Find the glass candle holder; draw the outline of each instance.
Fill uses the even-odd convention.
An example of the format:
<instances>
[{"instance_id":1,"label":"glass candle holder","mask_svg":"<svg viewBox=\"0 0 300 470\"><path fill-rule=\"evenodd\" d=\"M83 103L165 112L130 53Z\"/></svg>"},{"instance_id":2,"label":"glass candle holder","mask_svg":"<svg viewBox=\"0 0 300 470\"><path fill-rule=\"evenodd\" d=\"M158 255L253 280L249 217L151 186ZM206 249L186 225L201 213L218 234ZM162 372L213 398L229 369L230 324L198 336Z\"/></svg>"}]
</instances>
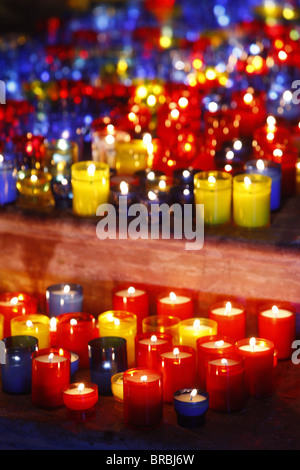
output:
<instances>
[{"instance_id":1,"label":"glass candle holder","mask_svg":"<svg viewBox=\"0 0 300 470\"><path fill-rule=\"evenodd\" d=\"M230 222L231 218L232 186L232 178L231 174L225 172L210 171L206 172L201 172L196 174L194 178L194 195L197 212L197 204L204 204L204 223L208 225L221 225Z\"/></svg>"},{"instance_id":2,"label":"glass candle holder","mask_svg":"<svg viewBox=\"0 0 300 470\"><path fill-rule=\"evenodd\" d=\"M111 169L116 167L116 143L121 142L128 142L130 139L130 134L123 130L119 129L111 122L110 118L105 117L97 119L92 122L91 133L91 141L92 157L93 161L97 161L107 163Z\"/></svg>"},{"instance_id":3,"label":"glass candle holder","mask_svg":"<svg viewBox=\"0 0 300 470\"><path fill-rule=\"evenodd\" d=\"M142 329L144 333L165 333L170 335L173 339L174 344L178 344L179 340L179 328L180 318L174 316L162 315L151 315L142 320Z\"/></svg>"},{"instance_id":4,"label":"glass candle holder","mask_svg":"<svg viewBox=\"0 0 300 470\"><path fill-rule=\"evenodd\" d=\"M71 366L70 373L71 379L76 376L77 371L78 373L79 367L79 356L77 353L71 352ZM52 345L51 346L52 348Z\"/></svg>"},{"instance_id":5,"label":"glass candle holder","mask_svg":"<svg viewBox=\"0 0 300 470\"><path fill-rule=\"evenodd\" d=\"M11 336L11 320L15 317L25 314L33 314L37 312L37 301L34 297L29 294L21 292L7 292L3 293L0 293L0 312L4 317L3 333L3 337Z\"/></svg>"},{"instance_id":6,"label":"glass candle holder","mask_svg":"<svg viewBox=\"0 0 300 470\"><path fill-rule=\"evenodd\" d=\"M161 425L163 421L163 376L161 372L149 369L139 368L126 370L123 375L124 387L124 422L127 427L141 429L149 429Z\"/></svg>"},{"instance_id":7,"label":"glass candle holder","mask_svg":"<svg viewBox=\"0 0 300 470\"><path fill-rule=\"evenodd\" d=\"M193 347L196 351L197 347L196 342L199 337L207 336L216 335L218 331L218 325L216 321L212 319L204 318L189 318L179 323L179 344L185 346Z\"/></svg>"},{"instance_id":8,"label":"glass candle holder","mask_svg":"<svg viewBox=\"0 0 300 470\"><path fill-rule=\"evenodd\" d=\"M26 336L32 336L38 339L38 345L41 349L50 347L50 320L48 316L42 314L36 313L38 314L27 314L15 317L11 320L11 336L25 335Z\"/></svg>"},{"instance_id":9,"label":"glass candle holder","mask_svg":"<svg viewBox=\"0 0 300 470\"><path fill-rule=\"evenodd\" d=\"M127 368L127 362L126 339L114 336L104 336L106 337L95 338L88 342L88 346L90 366L90 374L92 382L98 385L100 395L112 395L111 382L111 377L117 373L124 372Z\"/></svg>"},{"instance_id":10,"label":"glass candle holder","mask_svg":"<svg viewBox=\"0 0 300 470\"><path fill-rule=\"evenodd\" d=\"M92 314L80 312L74 312L59 315L57 316L56 339L56 346L77 353L79 356L79 369L89 368L88 342L98 336L98 329L96 329L96 320Z\"/></svg>"},{"instance_id":11,"label":"glass candle holder","mask_svg":"<svg viewBox=\"0 0 300 470\"><path fill-rule=\"evenodd\" d=\"M206 413L209 407L209 397L207 393L199 389L194 389L188 388L179 390L174 393L173 402L174 409L176 413L177 417L177 424L182 427L187 428L193 428L201 426L205 424L206 418Z\"/></svg>"},{"instance_id":12,"label":"glass candle holder","mask_svg":"<svg viewBox=\"0 0 300 470\"><path fill-rule=\"evenodd\" d=\"M144 170L149 167L148 161L149 155L147 146L142 139L134 139L128 142L117 142L115 146L116 150L116 169L118 174L127 175L134 175L138 171Z\"/></svg>"},{"instance_id":13,"label":"glass candle holder","mask_svg":"<svg viewBox=\"0 0 300 470\"><path fill-rule=\"evenodd\" d=\"M121 402L123 402L124 398L124 390L123 372L119 372L121 373L114 374L111 378L111 387L112 393L116 401Z\"/></svg>"},{"instance_id":14,"label":"glass candle holder","mask_svg":"<svg viewBox=\"0 0 300 470\"><path fill-rule=\"evenodd\" d=\"M209 397L209 407L214 410L221 412L230 413L240 411L245 407L246 399L244 373L244 360L239 356L226 356L226 355L219 358L212 358L207 360L206 369L206 387Z\"/></svg>"},{"instance_id":15,"label":"glass candle holder","mask_svg":"<svg viewBox=\"0 0 300 470\"><path fill-rule=\"evenodd\" d=\"M84 161L82 162L74 163L71 168L71 178L73 194L73 212L79 216L96 216L96 212L99 205L108 203L109 199L110 183L110 175L109 166L105 163L89 161Z\"/></svg>"},{"instance_id":16,"label":"glass candle holder","mask_svg":"<svg viewBox=\"0 0 300 470\"><path fill-rule=\"evenodd\" d=\"M149 300L147 292L143 289L130 286L128 288L124 288L118 287L114 289L112 296L112 304L114 310L128 311L136 315L137 319L137 331L139 334L142 330L142 323L143 319L149 315Z\"/></svg>"},{"instance_id":17,"label":"glass candle holder","mask_svg":"<svg viewBox=\"0 0 300 470\"><path fill-rule=\"evenodd\" d=\"M69 385L70 379L70 372L71 352L62 349L50 348L42 348L32 354L32 387L31 394L32 402L35 406L48 409L58 408L63 406L63 396L62 391L65 386Z\"/></svg>"},{"instance_id":18,"label":"glass candle holder","mask_svg":"<svg viewBox=\"0 0 300 470\"><path fill-rule=\"evenodd\" d=\"M258 160L251 160L245 164L245 172L252 174L259 174L267 176L271 178L271 198L270 205L271 211L279 209L281 204L281 165L275 162L268 160L264 160L260 159Z\"/></svg>"},{"instance_id":19,"label":"glass candle holder","mask_svg":"<svg viewBox=\"0 0 300 470\"><path fill-rule=\"evenodd\" d=\"M254 228L265 227L270 224L270 208L271 186L272 181L270 177L256 174L243 174L233 177L233 215L234 223L238 226L248 228Z\"/></svg>"},{"instance_id":20,"label":"glass candle holder","mask_svg":"<svg viewBox=\"0 0 300 470\"><path fill-rule=\"evenodd\" d=\"M65 407L72 411L89 411L93 409L98 400L98 386L95 384L89 382L85 383L79 382L81 383L74 383L64 386L62 390L63 399L63 403Z\"/></svg>"},{"instance_id":21,"label":"glass candle holder","mask_svg":"<svg viewBox=\"0 0 300 470\"><path fill-rule=\"evenodd\" d=\"M126 339L127 347L127 356L128 368L135 364L135 337L137 333L137 316L130 312L115 310L104 312L98 316L98 320L99 334L100 337L111 336L115 336L120 337Z\"/></svg>"},{"instance_id":22,"label":"glass candle holder","mask_svg":"<svg viewBox=\"0 0 300 470\"><path fill-rule=\"evenodd\" d=\"M229 337L237 341L242 339L246 337L246 312L244 306L236 302L221 301L213 304L209 307L209 318L213 320L217 323L218 334L224 336Z\"/></svg>"},{"instance_id":23,"label":"glass candle holder","mask_svg":"<svg viewBox=\"0 0 300 470\"><path fill-rule=\"evenodd\" d=\"M77 143L64 138L54 140L46 141L44 144L44 168L53 176L61 175L65 175L69 173L73 163L78 162L79 154L78 144Z\"/></svg>"},{"instance_id":24,"label":"glass candle holder","mask_svg":"<svg viewBox=\"0 0 300 470\"><path fill-rule=\"evenodd\" d=\"M5 337L3 340L5 347L5 352L4 359L1 363L1 369L2 389L4 393L11 394L29 394L31 390L32 362L31 356L38 348L38 339L31 336L20 335L18 336Z\"/></svg>"},{"instance_id":25,"label":"glass candle holder","mask_svg":"<svg viewBox=\"0 0 300 470\"><path fill-rule=\"evenodd\" d=\"M185 294L178 294L178 295L174 292L170 292L168 296L164 294L157 297L156 305L157 315L160 316L164 315L168 316L172 316L180 318L180 320L184 320L193 317L194 313L194 307L192 298Z\"/></svg>"},{"instance_id":26,"label":"glass candle holder","mask_svg":"<svg viewBox=\"0 0 300 470\"><path fill-rule=\"evenodd\" d=\"M51 174L38 170L27 170L25 171L19 171L16 185L19 192L18 205L22 208L32 210L46 209L45 210L53 208L55 204L54 198L51 189L51 180L52 178Z\"/></svg>"},{"instance_id":27,"label":"glass candle holder","mask_svg":"<svg viewBox=\"0 0 300 470\"><path fill-rule=\"evenodd\" d=\"M164 333L158 333L154 334L150 333L141 333L136 336L135 341L136 363L136 367L145 367L151 369L157 369L158 367L159 352L167 346L171 348L173 344L173 340L172 336Z\"/></svg>"},{"instance_id":28,"label":"glass candle holder","mask_svg":"<svg viewBox=\"0 0 300 470\"><path fill-rule=\"evenodd\" d=\"M52 317L60 315L64 313L77 312L82 312L83 296L83 289L81 285L73 283L68 284L66 283L59 283L47 287L46 292L46 298L47 314Z\"/></svg>"},{"instance_id":29,"label":"glass candle holder","mask_svg":"<svg viewBox=\"0 0 300 470\"><path fill-rule=\"evenodd\" d=\"M71 178L70 174L64 175L59 174L52 177L51 184L51 191L52 191L55 203L55 207L62 209L67 208L71 208L72 206L73 193L72 190Z\"/></svg>"},{"instance_id":30,"label":"glass candle holder","mask_svg":"<svg viewBox=\"0 0 300 470\"><path fill-rule=\"evenodd\" d=\"M0 314L0 340L4 338L4 315Z\"/></svg>"},{"instance_id":31,"label":"glass candle holder","mask_svg":"<svg viewBox=\"0 0 300 470\"><path fill-rule=\"evenodd\" d=\"M16 185L17 177L17 171L13 164L13 162L9 161L5 161L2 155L0 155L0 205L10 204L16 201L17 197L17 189Z\"/></svg>"}]
</instances>

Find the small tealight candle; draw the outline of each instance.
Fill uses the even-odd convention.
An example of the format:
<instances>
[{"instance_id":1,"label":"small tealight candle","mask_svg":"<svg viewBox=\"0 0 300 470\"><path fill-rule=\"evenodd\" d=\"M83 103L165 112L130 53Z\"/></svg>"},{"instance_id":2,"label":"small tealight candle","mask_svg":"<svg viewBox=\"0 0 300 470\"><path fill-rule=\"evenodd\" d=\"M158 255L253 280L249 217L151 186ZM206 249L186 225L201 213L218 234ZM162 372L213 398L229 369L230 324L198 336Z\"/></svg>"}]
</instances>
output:
<instances>
[{"instance_id":1,"label":"small tealight candle","mask_svg":"<svg viewBox=\"0 0 300 470\"><path fill-rule=\"evenodd\" d=\"M210 318L217 322L218 334L230 337L236 341L245 338L246 334L246 313L245 309L242 305L237 302L230 301L218 302L210 306L209 311L209 318Z\"/></svg>"},{"instance_id":2,"label":"small tealight candle","mask_svg":"<svg viewBox=\"0 0 300 470\"><path fill-rule=\"evenodd\" d=\"M50 285L46 290L46 296L47 314L50 316L56 316L64 313L73 312L82 312L83 296L83 290L82 286L73 283L69 284L65 283Z\"/></svg>"},{"instance_id":3,"label":"small tealight candle","mask_svg":"<svg viewBox=\"0 0 300 470\"><path fill-rule=\"evenodd\" d=\"M151 332L152 333L165 333L173 337L173 342L177 344L179 340L179 327L180 319L177 317L165 315L151 315L143 319L142 323L142 327L143 333Z\"/></svg>"},{"instance_id":4,"label":"small tealight candle","mask_svg":"<svg viewBox=\"0 0 300 470\"><path fill-rule=\"evenodd\" d=\"M278 359L287 359L291 357L292 351L292 344L295 339L296 333L296 319L294 310L289 305L288 307L280 304L276 305L277 304L272 305L268 304L261 307L259 311L258 322L258 332L260 337L265 338L273 342L276 350Z\"/></svg>"},{"instance_id":5,"label":"small tealight candle","mask_svg":"<svg viewBox=\"0 0 300 470\"><path fill-rule=\"evenodd\" d=\"M191 347L196 350L197 348L196 342L198 338L205 336L217 335L218 330L218 326L216 321L211 319L203 318L190 318L180 322L179 327L179 343L182 345Z\"/></svg>"},{"instance_id":6,"label":"small tealight candle","mask_svg":"<svg viewBox=\"0 0 300 470\"><path fill-rule=\"evenodd\" d=\"M228 223L231 218L232 179L231 173L212 171L206 172L198 172L194 177L194 195L197 212L197 204L204 205L204 223L208 225L220 225Z\"/></svg>"},{"instance_id":7,"label":"small tealight candle","mask_svg":"<svg viewBox=\"0 0 300 470\"><path fill-rule=\"evenodd\" d=\"M254 174L243 174L233 177L233 218L236 225L241 227L250 228L264 227L269 225L270 221L270 207L271 185L272 180L269 176Z\"/></svg>"},{"instance_id":8,"label":"small tealight candle","mask_svg":"<svg viewBox=\"0 0 300 470\"><path fill-rule=\"evenodd\" d=\"M124 394L123 387L124 389L123 376L123 372L115 374L111 377L111 387L112 393L116 401L121 402L123 402L124 398Z\"/></svg>"},{"instance_id":9,"label":"small tealight candle","mask_svg":"<svg viewBox=\"0 0 300 470\"><path fill-rule=\"evenodd\" d=\"M235 348L237 354L244 358L245 376L245 386L247 395L251 397L260 398L270 397L274 392L274 344L272 341L260 338L256 338L252 337L243 339L237 342Z\"/></svg>"},{"instance_id":10,"label":"small tealight candle","mask_svg":"<svg viewBox=\"0 0 300 470\"><path fill-rule=\"evenodd\" d=\"M272 182L271 183L271 200L270 204L271 210L279 210L281 203L281 168L280 164L267 160L259 159L254 161L252 160L246 163L245 166L246 173L255 174L260 174L271 177Z\"/></svg>"},{"instance_id":11,"label":"small tealight candle","mask_svg":"<svg viewBox=\"0 0 300 470\"><path fill-rule=\"evenodd\" d=\"M173 395L178 389L195 387L196 379L196 351L192 348L185 346L176 346L172 349L166 347L166 351L161 351L160 354L159 367L163 374L163 378L164 402L169 403L173 402Z\"/></svg>"},{"instance_id":12,"label":"small tealight candle","mask_svg":"<svg viewBox=\"0 0 300 470\"><path fill-rule=\"evenodd\" d=\"M138 288L133 287L135 286L131 286L125 289L116 288L113 293L112 303L114 310L128 311L136 315L137 319L137 331L139 334L142 330L142 323L143 319L149 315L149 300L147 292L145 290Z\"/></svg>"},{"instance_id":13,"label":"small tealight candle","mask_svg":"<svg viewBox=\"0 0 300 470\"><path fill-rule=\"evenodd\" d=\"M34 297L29 294L21 292L5 292L0 294L0 313L4 315L3 337L7 337L11 336L11 322L12 318L25 314L35 314L37 311L37 301Z\"/></svg>"},{"instance_id":14,"label":"small tealight candle","mask_svg":"<svg viewBox=\"0 0 300 470\"><path fill-rule=\"evenodd\" d=\"M71 168L71 177L73 193L73 210L75 214L83 217L96 216L97 209L99 205L108 203L109 199L110 183L110 173L109 166L105 163L89 161L81 161L73 164Z\"/></svg>"},{"instance_id":15,"label":"small tealight candle","mask_svg":"<svg viewBox=\"0 0 300 470\"><path fill-rule=\"evenodd\" d=\"M163 423L163 374L159 371L142 368L133 368L125 371L123 375L124 391L124 421L126 426L139 429L147 429L159 426Z\"/></svg>"},{"instance_id":16,"label":"small tealight candle","mask_svg":"<svg viewBox=\"0 0 300 470\"><path fill-rule=\"evenodd\" d=\"M40 314L28 314L15 317L11 320L11 335L14 336L23 335L28 336L32 336L38 339L38 345L40 349L47 348L50 346L50 319L46 315Z\"/></svg>"},{"instance_id":17,"label":"small tealight candle","mask_svg":"<svg viewBox=\"0 0 300 470\"><path fill-rule=\"evenodd\" d=\"M90 383L73 383L68 385L67 385L62 389L63 399L63 403L69 410L76 411L88 411L93 409L98 400L98 388L96 384Z\"/></svg>"},{"instance_id":18,"label":"small tealight candle","mask_svg":"<svg viewBox=\"0 0 300 470\"><path fill-rule=\"evenodd\" d=\"M177 417L177 421L178 425L187 428L191 428L198 427L205 424L206 418L206 413L209 407L209 395L204 391L197 389L186 388L175 392L173 398L173 404Z\"/></svg>"},{"instance_id":19,"label":"small tealight candle","mask_svg":"<svg viewBox=\"0 0 300 470\"><path fill-rule=\"evenodd\" d=\"M192 298L186 295L178 295L174 292L170 292L170 295L163 295L158 297L156 302L157 310L157 315L159 316L164 315L177 317L181 320L187 319L193 317L194 313L194 307Z\"/></svg>"},{"instance_id":20,"label":"small tealight candle","mask_svg":"<svg viewBox=\"0 0 300 470\"><path fill-rule=\"evenodd\" d=\"M142 333L137 335L135 339L136 367L145 367L151 369L157 369L158 367L159 352L167 346L172 347L173 340L172 336L168 335L164 333L158 333L154 334L150 333Z\"/></svg>"}]
</instances>

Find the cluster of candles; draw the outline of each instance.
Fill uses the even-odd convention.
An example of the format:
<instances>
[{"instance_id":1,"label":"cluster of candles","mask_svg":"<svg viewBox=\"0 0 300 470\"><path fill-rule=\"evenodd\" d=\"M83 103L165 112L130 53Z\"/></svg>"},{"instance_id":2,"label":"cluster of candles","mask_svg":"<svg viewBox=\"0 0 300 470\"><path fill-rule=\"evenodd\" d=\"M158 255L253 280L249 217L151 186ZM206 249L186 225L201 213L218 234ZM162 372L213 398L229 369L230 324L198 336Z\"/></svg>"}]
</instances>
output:
<instances>
[{"instance_id":1,"label":"cluster of candles","mask_svg":"<svg viewBox=\"0 0 300 470\"><path fill-rule=\"evenodd\" d=\"M43 314L37 312L37 303L32 296L22 293L6 293L0 295L0 304L2 336L5 347L5 359L1 365L2 377L2 388L5 393L18 394L31 393L33 405L51 409L64 406L72 412L86 413L93 410L100 396L112 396L123 405L124 421L126 425L135 428L148 428L163 424L164 404L173 404L179 424L183 426L196 426L204 424L207 409L230 413L242 410L248 398L263 398L271 396L274 392L275 368L278 360L285 360L291 357L293 343L295 336L295 311L290 306L268 304L261 307L258 313L258 337L246 337L246 310L243 305L234 301L225 301L211 305L205 318L195 316L193 299L187 295L172 293L156 297L156 315L149 315L149 297L147 291L133 286L115 288L112 294L112 310L101 313L98 317L82 311L83 301L83 288L78 284L57 284L48 287L46 293L47 312ZM86 369L90 371L90 379L86 382L76 382L76 373Z\"/></svg>"}]
</instances>

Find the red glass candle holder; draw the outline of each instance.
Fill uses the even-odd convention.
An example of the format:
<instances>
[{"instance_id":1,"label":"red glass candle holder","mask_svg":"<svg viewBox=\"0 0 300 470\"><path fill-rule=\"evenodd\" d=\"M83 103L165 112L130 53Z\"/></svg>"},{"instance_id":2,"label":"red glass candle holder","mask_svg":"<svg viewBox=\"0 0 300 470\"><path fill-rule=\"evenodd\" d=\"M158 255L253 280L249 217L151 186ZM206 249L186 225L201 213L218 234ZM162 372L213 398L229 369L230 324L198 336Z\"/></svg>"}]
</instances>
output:
<instances>
[{"instance_id":1,"label":"red glass candle holder","mask_svg":"<svg viewBox=\"0 0 300 470\"><path fill-rule=\"evenodd\" d=\"M236 341L235 350L237 354L244 358L245 376L245 385L246 393L249 397L260 398L265 398L271 396L274 392L274 342L260 338L246 338L237 342Z\"/></svg>"},{"instance_id":2,"label":"red glass candle holder","mask_svg":"<svg viewBox=\"0 0 300 470\"><path fill-rule=\"evenodd\" d=\"M185 388L195 388L196 382L196 352L193 348L185 346L174 346L174 348L166 348L166 350L160 352L159 367L163 374L163 380L164 402L168 404L172 402L175 391Z\"/></svg>"},{"instance_id":3,"label":"red glass candle holder","mask_svg":"<svg viewBox=\"0 0 300 470\"><path fill-rule=\"evenodd\" d=\"M23 314L35 314L37 311L37 301L34 297L29 294L21 292L6 292L0 294L0 312L4 317L4 337L11 336L11 328L10 326L12 318L19 316Z\"/></svg>"},{"instance_id":4,"label":"red glass candle holder","mask_svg":"<svg viewBox=\"0 0 300 470\"><path fill-rule=\"evenodd\" d=\"M235 112L235 117L239 122L239 132L241 137L252 137L256 128L264 125L267 115L266 108L265 104L266 104L265 94L261 92L255 92L252 88L240 91L236 91L232 93L232 102L231 104Z\"/></svg>"},{"instance_id":5,"label":"red glass candle holder","mask_svg":"<svg viewBox=\"0 0 300 470\"><path fill-rule=\"evenodd\" d=\"M244 360L239 356L229 356L225 355L217 358L212 358L207 360L206 369L206 387L209 397L209 407L214 410L229 413L240 411L244 408L246 401L244 371Z\"/></svg>"},{"instance_id":6,"label":"red glass candle holder","mask_svg":"<svg viewBox=\"0 0 300 470\"><path fill-rule=\"evenodd\" d=\"M143 319L149 315L149 300L147 292L142 289L131 286L127 288L123 288L117 287L113 292L113 297L112 301L114 310L128 311L136 315L137 319L137 331L138 333L142 332L142 323Z\"/></svg>"},{"instance_id":7,"label":"red glass candle holder","mask_svg":"<svg viewBox=\"0 0 300 470\"><path fill-rule=\"evenodd\" d=\"M291 357L293 351L292 344L295 339L296 333L296 318L294 309L290 306L282 304L267 304L260 307L258 315L258 333L261 338L265 338L273 342L276 350L278 360L283 359L287 359Z\"/></svg>"},{"instance_id":8,"label":"red glass candle holder","mask_svg":"<svg viewBox=\"0 0 300 470\"><path fill-rule=\"evenodd\" d=\"M235 117L235 110L229 110L223 110L215 112L206 112L204 115L204 131L206 140L211 142L215 149L216 150L221 149L222 145L227 141L232 140L239 137L240 133L239 128L240 124L240 120Z\"/></svg>"},{"instance_id":9,"label":"red glass candle holder","mask_svg":"<svg viewBox=\"0 0 300 470\"><path fill-rule=\"evenodd\" d=\"M92 314L77 312L71 313L61 314L56 317L57 321L56 328L56 347L63 348L69 351L76 352L79 356L79 366L81 369L89 367L88 342L100 335L96 324L96 320Z\"/></svg>"},{"instance_id":10,"label":"red glass candle holder","mask_svg":"<svg viewBox=\"0 0 300 470\"><path fill-rule=\"evenodd\" d=\"M36 406L47 409L63 407L63 396L62 391L65 386L69 384L70 379L71 352L62 349L50 348L45 348L37 351L32 354L32 389L31 391L32 403Z\"/></svg>"},{"instance_id":11,"label":"red glass candle holder","mask_svg":"<svg viewBox=\"0 0 300 470\"><path fill-rule=\"evenodd\" d=\"M237 341L246 337L246 312L244 306L236 302L229 302L223 301L212 304L209 308L209 318L217 322L218 328L218 334L221 335L232 338L233 340Z\"/></svg>"},{"instance_id":12,"label":"red glass candle holder","mask_svg":"<svg viewBox=\"0 0 300 470\"><path fill-rule=\"evenodd\" d=\"M194 316L194 307L192 298L184 294L176 295L173 291L168 295L160 295L157 299L156 305L157 309L157 314L158 316L162 315L173 316L180 318L180 320L184 320L190 318Z\"/></svg>"},{"instance_id":13,"label":"red glass candle holder","mask_svg":"<svg viewBox=\"0 0 300 470\"><path fill-rule=\"evenodd\" d=\"M144 368L133 368L124 372L123 377L124 409L124 419L125 425L132 428L147 429L159 426L163 423L163 377L162 372Z\"/></svg>"},{"instance_id":14,"label":"red glass candle holder","mask_svg":"<svg viewBox=\"0 0 300 470\"><path fill-rule=\"evenodd\" d=\"M150 333L143 333L136 336L135 341L136 367L145 367L151 369L158 369L158 363L159 355L160 351L168 346L168 347L172 348L173 340L172 336L167 334L161 333L154 334Z\"/></svg>"},{"instance_id":15,"label":"red glass candle holder","mask_svg":"<svg viewBox=\"0 0 300 470\"><path fill-rule=\"evenodd\" d=\"M88 411L93 409L98 400L98 385L91 383L74 383L67 385L62 389L63 399L63 403L69 410L76 411Z\"/></svg>"}]
</instances>

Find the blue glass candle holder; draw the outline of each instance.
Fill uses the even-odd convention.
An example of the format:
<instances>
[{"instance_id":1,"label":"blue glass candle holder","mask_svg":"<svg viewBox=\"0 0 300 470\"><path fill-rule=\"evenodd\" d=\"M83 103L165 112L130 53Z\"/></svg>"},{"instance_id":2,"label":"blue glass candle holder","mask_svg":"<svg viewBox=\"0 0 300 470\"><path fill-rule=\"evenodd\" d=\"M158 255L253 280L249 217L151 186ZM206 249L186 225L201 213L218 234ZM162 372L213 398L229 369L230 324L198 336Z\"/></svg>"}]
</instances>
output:
<instances>
[{"instance_id":1,"label":"blue glass candle holder","mask_svg":"<svg viewBox=\"0 0 300 470\"><path fill-rule=\"evenodd\" d=\"M0 154L0 205L4 205L6 204L13 203L17 198L17 190L16 186L17 174L17 170L15 169L12 161L5 161Z\"/></svg>"},{"instance_id":2,"label":"blue glass candle holder","mask_svg":"<svg viewBox=\"0 0 300 470\"><path fill-rule=\"evenodd\" d=\"M71 175L64 175L58 174L52 178L51 183L51 188L53 195L56 208L72 208L73 191L72 193Z\"/></svg>"},{"instance_id":3,"label":"blue glass candle holder","mask_svg":"<svg viewBox=\"0 0 300 470\"><path fill-rule=\"evenodd\" d=\"M74 378L79 369L79 356L77 353L71 352L71 364L70 375L72 379Z\"/></svg>"},{"instance_id":4,"label":"blue glass candle holder","mask_svg":"<svg viewBox=\"0 0 300 470\"><path fill-rule=\"evenodd\" d=\"M32 353L38 349L38 339L30 336L17 335L4 338L3 341L5 345L5 353L4 360L1 365L2 389L4 393L11 394L29 394L31 391L31 369L32 365L31 358Z\"/></svg>"},{"instance_id":5,"label":"blue glass candle holder","mask_svg":"<svg viewBox=\"0 0 300 470\"><path fill-rule=\"evenodd\" d=\"M108 396L112 395L111 382L111 378L115 373L123 372L128 369L127 360L127 340L121 337L106 336L97 338L96 338L88 342L88 346L90 366L90 376L92 382L98 385L100 395Z\"/></svg>"},{"instance_id":6,"label":"blue glass candle holder","mask_svg":"<svg viewBox=\"0 0 300 470\"><path fill-rule=\"evenodd\" d=\"M71 284L60 283L49 286L46 291L46 296L47 312L49 316L54 317L64 313L78 312L82 312L83 298L83 288L78 284L71 283Z\"/></svg>"},{"instance_id":7,"label":"blue glass candle holder","mask_svg":"<svg viewBox=\"0 0 300 470\"><path fill-rule=\"evenodd\" d=\"M173 404L177 417L177 422L179 426L189 428L202 426L206 420L206 413L208 409L209 405L209 397L207 392L202 391L198 389L183 389L175 392L173 396Z\"/></svg>"},{"instance_id":8,"label":"blue glass candle holder","mask_svg":"<svg viewBox=\"0 0 300 470\"><path fill-rule=\"evenodd\" d=\"M275 162L267 160L251 160L245 164L245 169L246 173L255 174L259 174L264 175L270 177L272 181L271 186L271 200L270 205L271 211L279 210L281 203L281 165Z\"/></svg>"}]
</instances>

